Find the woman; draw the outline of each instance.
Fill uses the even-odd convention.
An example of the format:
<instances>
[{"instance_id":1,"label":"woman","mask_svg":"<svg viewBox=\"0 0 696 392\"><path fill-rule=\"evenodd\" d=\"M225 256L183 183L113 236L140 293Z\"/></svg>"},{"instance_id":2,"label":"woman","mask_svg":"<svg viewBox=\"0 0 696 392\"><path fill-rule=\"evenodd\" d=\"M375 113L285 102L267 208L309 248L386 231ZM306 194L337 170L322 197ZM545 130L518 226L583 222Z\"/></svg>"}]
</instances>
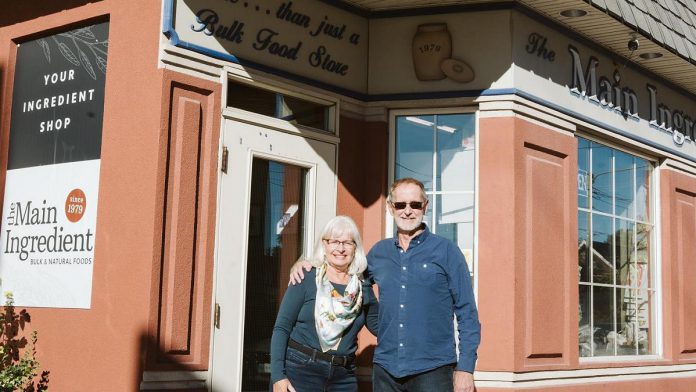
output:
<instances>
[{"instance_id":1,"label":"woman","mask_svg":"<svg viewBox=\"0 0 696 392\"><path fill-rule=\"evenodd\" d=\"M372 333L376 335L377 315L377 302L370 285L364 282L361 276L367 265L366 258L356 225L350 217L338 216L330 220L320 233L310 262L313 266L301 284L289 286L282 301L273 331L271 346L271 383L273 392L357 392L354 360L357 347L357 334L366 322Z\"/></svg>"}]
</instances>

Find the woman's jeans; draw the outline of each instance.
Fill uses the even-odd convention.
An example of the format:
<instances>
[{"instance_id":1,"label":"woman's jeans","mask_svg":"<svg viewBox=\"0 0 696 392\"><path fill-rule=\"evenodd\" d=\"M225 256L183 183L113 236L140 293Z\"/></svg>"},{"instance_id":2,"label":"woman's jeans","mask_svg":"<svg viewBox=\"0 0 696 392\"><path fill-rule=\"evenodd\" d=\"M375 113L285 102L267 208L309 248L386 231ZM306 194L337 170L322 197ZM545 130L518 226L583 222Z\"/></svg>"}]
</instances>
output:
<instances>
[{"instance_id":1,"label":"woman's jeans","mask_svg":"<svg viewBox=\"0 0 696 392\"><path fill-rule=\"evenodd\" d=\"M290 382L297 392L358 392L357 379L355 373L355 365L351 364L346 367L330 364L329 362L318 359L313 359L308 355L292 348L288 347L286 353L285 365L286 369L286 374Z\"/></svg>"},{"instance_id":2,"label":"woman's jeans","mask_svg":"<svg viewBox=\"0 0 696 392\"><path fill-rule=\"evenodd\" d=\"M453 377L454 365L449 365L445 366L421 373L401 378L395 378L377 364L373 364L373 392L448 392L453 391Z\"/></svg>"}]
</instances>

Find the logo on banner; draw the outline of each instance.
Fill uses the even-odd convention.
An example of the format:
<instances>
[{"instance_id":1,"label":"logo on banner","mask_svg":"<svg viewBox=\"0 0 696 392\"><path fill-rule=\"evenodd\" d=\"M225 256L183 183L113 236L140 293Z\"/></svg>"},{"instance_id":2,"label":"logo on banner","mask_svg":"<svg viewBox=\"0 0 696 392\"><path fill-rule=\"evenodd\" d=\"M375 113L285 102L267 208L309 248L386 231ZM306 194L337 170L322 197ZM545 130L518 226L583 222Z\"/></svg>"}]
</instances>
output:
<instances>
[{"instance_id":1,"label":"logo on banner","mask_svg":"<svg viewBox=\"0 0 696 392\"><path fill-rule=\"evenodd\" d=\"M29 265L87 263L91 264L93 258L77 257L73 258L53 257L53 255L66 252L93 252L94 235L91 228L84 230L73 230L70 226L66 229L63 222L59 221L59 207L48 203L44 199L39 206L35 204L30 200L11 202L7 218L5 232L4 254L17 255L20 261L30 260ZM86 198L84 192L79 189L74 189L67 197L65 204L65 218L72 223L78 222L83 216L86 205Z\"/></svg>"}]
</instances>

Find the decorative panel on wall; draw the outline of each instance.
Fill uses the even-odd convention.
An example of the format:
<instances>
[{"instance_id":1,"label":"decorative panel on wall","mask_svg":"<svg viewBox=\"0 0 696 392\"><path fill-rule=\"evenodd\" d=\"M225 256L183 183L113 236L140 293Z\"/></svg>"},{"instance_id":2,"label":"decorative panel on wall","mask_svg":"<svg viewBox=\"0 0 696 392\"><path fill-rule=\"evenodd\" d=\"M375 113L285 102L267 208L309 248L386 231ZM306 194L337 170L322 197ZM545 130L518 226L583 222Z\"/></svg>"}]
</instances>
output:
<instances>
[{"instance_id":1,"label":"decorative panel on wall","mask_svg":"<svg viewBox=\"0 0 696 392\"><path fill-rule=\"evenodd\" d=\"M567 187L568 179L564 177L567 156L548 151L529 144L525 144L525 176L524 193L526 197L525 204L525 224L526 246L525 259L526 301L525 318L526 322L525 353L526 358L534 359L563 357L565 338L563 332L566 326L564 314L565 282L564 275L567 271L567 266L562 265L568 244L563 234L568 230L559 224L569 223L564 210L567 199L562 196Z\"/></svg>"},{"instance_id":2,"label":"decorative panel on wall","mask_svg":"<svg viewBox=\"0 0 696 392\"><path fill-rule=\"evenodd\" d=\"M165 80L169 103L164 110L168 110L169 120L163 129L161 154L162 224L162 239L159 262L155 269L160 274L153 279L156 302L153 307L148 358L148 368L152 370L206 370L208 366L211 320L213 266L215 230L215 204L219 134L219 88L211 83L171 74Z\"/></svg>"},{"instance_id":3,"label":"decorative panel on wall","mask_svg":"<svg viewBox=\"0 0 696 392\"><path fill-rule=\"evenodd\" d=\"M573 278L577 269L573 251L576 247L575 239L577 227L576 217L577 203L575 195L577 179L576 142L572 134L563 133L516 118L515 125L516 182L515 204L518 233L516 237L516 274L520 283L516 293L518 300L516 315L517 319L517 367L522 369L542 367L553 368L568 366L575 351L571 342L577 323L577 283Z\"/></svg>"},{"instance_id":4,"label":"decorative panel on wall","mask_svg":"<svg viewBox=\"0 0 696 392\"><path fill-rule=\"evenodd\" d=\"M694 283L696 279L696 245L693 240L696 236L696 180L683 178L683 190L678 184L671 196L675 198L673 222L675 240L671 242L677 247L673 251L672 284L676 286L676 302L670 304L676 318L676 354L678 358L693 360L696 356L696 287Z\"/></svg>"}]
</instances>

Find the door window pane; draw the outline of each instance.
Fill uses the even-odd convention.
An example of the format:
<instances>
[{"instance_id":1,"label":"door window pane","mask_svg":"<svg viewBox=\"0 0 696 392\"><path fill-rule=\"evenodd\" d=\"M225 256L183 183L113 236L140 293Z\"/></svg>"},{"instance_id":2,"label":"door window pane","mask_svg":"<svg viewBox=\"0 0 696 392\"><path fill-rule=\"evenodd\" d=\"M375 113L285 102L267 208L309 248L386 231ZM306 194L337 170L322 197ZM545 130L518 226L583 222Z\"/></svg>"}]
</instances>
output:
<instances>
[{"instance_id":1,"label":"door window pane","mask_svg":"<svg viewBox=\"0 0 696 392\"><path fill-rule=\"evenodd\" d=\"M290 267L303 253L305 226L305 187L306 169L290 165L258 158L253 158L252 169L249 226L249 236L247 242L247 259L244 336L242 391L256 391L267 390L270 379L270 340L278 309L287 285Z\"/></svg>"},{"instance_id":2,"label":"door window pane","mask_svg":"<svg viewBox=\"0 0 696 392\"><path fill-rule=\"evenodd\" d=\"M329 125L328 121L329 117L329 108L323 105L293 97L283 95L281 104L279 106L279 112L278 117L294 124L299 124L310 127L323 130L329 130Z\"/></svg>"}]
</instances>

